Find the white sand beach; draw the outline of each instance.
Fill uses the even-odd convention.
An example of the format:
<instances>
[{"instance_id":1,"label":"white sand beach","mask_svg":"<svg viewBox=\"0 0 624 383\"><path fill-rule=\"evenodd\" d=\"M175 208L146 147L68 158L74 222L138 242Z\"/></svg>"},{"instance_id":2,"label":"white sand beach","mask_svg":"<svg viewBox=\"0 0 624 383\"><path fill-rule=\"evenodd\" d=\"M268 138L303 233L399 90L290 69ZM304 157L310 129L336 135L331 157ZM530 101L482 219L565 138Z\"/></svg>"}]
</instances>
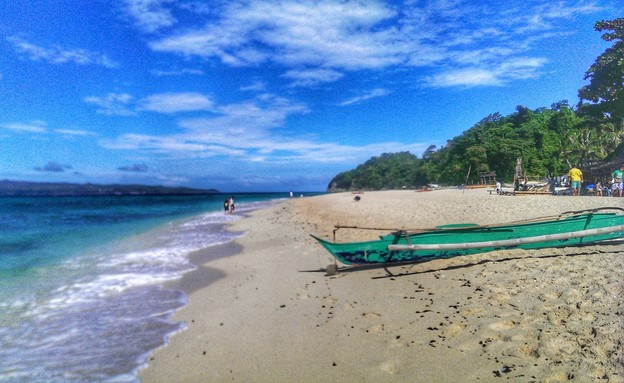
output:
<instances>
[{"instance_id":1,"label":"white sand beach","mask_svg":"<svg viewBox=\"0 0 624 383\"><path fill-rule=\"evenodd\" d=\"M245 231L245 235L225 248L233 255L212 260L196 255L202 266L178 283L190 293L188 305L175 315L174 320L186 322L188 328L172 337L169 344L152 355L148 366L139 373L143 382L497 382L501 380L519 382L624 382L624 285L624 244L528 251L509 250L411 265L344 271L329 277L323 270L334 260L309 234L331 237L334 224L398 228L424 228L443 224L467 222L487 224L558 214L566 211L605 206L624 207L624 198L598 197L498 196L484 189L450 190L421 193L410 191L366 192L357 203L350 192L287 200L234 223L230 229ZM372 238L381 233L343 229L338 232L339 241Z\"/></svg>"}]
</instances>

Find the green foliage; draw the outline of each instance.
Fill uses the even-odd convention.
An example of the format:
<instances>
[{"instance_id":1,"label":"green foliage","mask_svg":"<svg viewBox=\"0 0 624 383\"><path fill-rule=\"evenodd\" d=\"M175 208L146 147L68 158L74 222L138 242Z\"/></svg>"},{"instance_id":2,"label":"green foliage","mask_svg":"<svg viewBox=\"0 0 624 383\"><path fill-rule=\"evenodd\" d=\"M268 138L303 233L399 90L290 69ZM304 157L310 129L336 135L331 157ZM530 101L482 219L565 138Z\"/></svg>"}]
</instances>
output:
<instances>
[{"instance_id":1,"label":"green foliage","mask_svg":"<svg viewBox=\"0 0 624 383\"><path fill-rule=\"evenodd\" d=\"M550 109L542 108L531 110L523 106L516 106L516 112L504 117L499 113L491 114L460 135L448 141L446 146L438 149L434 145L428 148L421 159L407 152L392 154L387 153L371 159L353 170L339 174L330 183L328 190L375 190L419 187L431 183L454 185L463 184L470 169L469 183L478 183L478 172L496 171L497 177L509 182L513 180L517 158L522 157L523 168L527 175L537 177L565 174L571 165L605 159L624 143L624 17L613 20L597 22L595 27L596 31L612 31L601 36L606 41L613 41L614 45L601 54L586 73L585 78L591 82L579 90L580 100L577 111L571 108L567 100L553 103Z\"/></svg>"},{"instance_id":2,"label":"green foliage","mask_svg":"<svg viewBox=\"0 0 624 383\"><path fill-rule=\"evenodd\" d=\"M469 183L479 183L478 172L496 171L497 177L509 183L513 180L517 158L522 157L523 168L529 176L540 178L565 174L571 164L603 159L622 142L613 124L599 124L588 117L581 115L569 107L566 100L553 104L552 109L540 108L533 110L518 105L516 112L504 117L498 113L492 114L458 136L448 141L446 146L438 149L434 145L428 148L421 159L408 152L391 154L387 153L372 158L355 169L340 174L331 181L328 190L377 190L421 187L430 183L453 185L463 184L470 168Z\"/></svg>"},{"instance_id":3,"label":"green foliage","mask_svg":"<svg viewBox=\"0 0 624 383\"><path fill-rule=\"evenodd\" d=\"M393 154L385 153L378 157L374 157L362 164L353 170L339 174L331 181L329 190L373 190L396 189L402 188L403 186L412 188L422 184L426 178L423 172L422 165L423 161L407 151Z\"/></svg>"},{"instance_id":4,"label":"green foliage","mask_svg":"<svg viewBox=\"0 0 624 383\"><path fill-rule=\"evenodd\" d=\"M591 82L579 90L579 112L590 119L590 122L578 131L570 135L569 139L575 143L582 156L589 157L604 157L611 153L623 142L624 134L624 18L597 22L595 28L597 32L610 31L602 34L602 39L609 42L614 42L613 46L605 50L596 60L586 73L584 79Z\"/></svg>"},{"instance_id":5,"label":"green foliage","mask_svg":"<svg viewBox=\"0 0 624 383\"><path fill-rule=\"evenodd\" d=\"M586 73L584 79L590 80L590 84L583 87L579 90L580 101L579 106L581 111L597 119L607 119L621 125L624 118L624 18L619 18L614 20L597 22L595 28L598 32L611 31L602 35L602 39L609 42L614 42L614 45L600 55Z\"/></svg>"},{"instance_id":6,"label":"green foliage","mask_svg":"<svg viewBox=\"0 0 624 383\"><path fill-rule=\"evenodd\" d=\"M478 172L495 171L498 177L509 181L513 180L517 158L522 157L524 166L531 175L543 177L553 174L562 174L568 169L568 162L576 162L582 158L583 151L578 142L570 139L584 120L572 111L565 101L557 104L557 109L548 109L542 108L531 110L519 105L514 113L508 116L492 115L484 119L461 135L451 140L438 156L441 162L438 166L443 170L440 175L440 180L447 183L462 184L470 168L472 173L471 182L478 182Z\"/></svg>"}]
</instances>

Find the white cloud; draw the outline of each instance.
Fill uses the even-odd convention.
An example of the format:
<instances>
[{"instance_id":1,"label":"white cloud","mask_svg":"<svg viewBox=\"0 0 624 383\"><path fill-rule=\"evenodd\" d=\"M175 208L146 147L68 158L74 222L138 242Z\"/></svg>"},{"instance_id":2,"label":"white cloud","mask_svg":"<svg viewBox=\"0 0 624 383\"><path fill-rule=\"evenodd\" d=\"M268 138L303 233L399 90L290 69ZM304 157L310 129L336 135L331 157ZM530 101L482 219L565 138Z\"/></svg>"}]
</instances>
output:
<instances>
[{"instance_id":1,"label":"white cloud","mask_svg":"<svg viewBox=\"0 0 624 383\"><path fill-rule=\"evenodd\" d=\"M155 69L150 71L153 75L158 77L171 76L197 75L203 75L206 73L200 69L183 69L163 70L159 70Z\"/></svg>"},{"instance_id":2,"label":"white cloud","mask_svg":"<svg viewBox=\"0 0 624 383\"><path fill-rule=\"evenodd\" d=\"M105 55L100 53L94 52L84 49L68 49L57 46L42 47L26 41L21 38L13 36L6 39L12 43L18 52L24 54L30 59L35 61L42 60L55 64L59 64L72 63L80 65L97 65L109 68L118 68L118 63L112 60Z\"/></svg>"},{"instance_id":3,"label":"white cloud","mask_svg":"<svg viewBox=\"0 0 624 383\"><path fill-rule=\"evenodd\" d=\"M503 63L498 67L498 71L501 76L505 76L510 79L525 79L538 77L540 68L544 66L547 62L547 60L543 58L525 57L516 57Z\"/></svg>"},{"instance_id":4,"label":"white cloud","mask_svg":"<svg viewBox=\"0 0 624 383\"><path fill-rule=\"evenodd\" d=\"M477 3L457 0L431 0L395 2L370 1L236 1L214 1L210 5L169 0L125 0L129 11L145 32L151 33L149 47L155 51L183 56L194 67L201 60L209 61L208 68L217 62L234 67L268 67L292 86L310 87L337 81L356 72L363 77L378 79L387 74L408 73L405 78L425 86L450 87L502 86L512 81L538 77L547 63L540 52L530 51L538 40L567 33L566 26L562 21L582 12L592 12L592 6L568 0L546 5L539 0L530 0L517 7L498 1ZM173 157L193 158L228 156L237 160L275 163L351 161L355 158L369 158L371 153L403 151L421 152L430 145L382 143L362 147L318 142L313 135L303 136L286 129L288 120L309 111L308 106L267 93L267 84L255 68L246 68L244 75L250 75L247 86L238 87L240 91L264 92L254 99L219 106L210 96L199 93L157 93L136 101L123 99L98 99L102 110L116 110L112 107L104 108L107 101L119 106L121 111L149 111L171 114L182 112L210 112L177 120L177 133L158 136L127 134L115 140L102 141L107 147L153 152ZM349 106L389 94L390 84L383 80L371 90L354 89L340 105ZM427 66L430 77L418 79L409 69ZM175 71L151 71L157 77L199 73ZM193 12L192 17L182 19L183 12Z\"/></svg>"},{"instance_id":5,"label":"white cloud","mask_svg":"<svg viewBox=\"0 0 624 383\"><path fill-rule=\"evenodd\" d=\"M497 66L487 68L477 67L473 67L457 69L452 69L438 73L425 79L426 83L430 86L437 87L464 87L487 86L500 86L514 80L520 80L524 79L535 78L540 75L539 69L545 65L547 61L543 58L523 57L517 57L501 63Z\"/></svg>"},{"instance_id":6,"label":"white cloud","mask_svg":"<svg viewBox=\"0 0 624 383\"><path fill-rule=\"evenodd\" d=\"M203 158L219 156L243 157L246 151L217 144L208 143L203 140L198 140L191 136L187 135L154 136L150 135L132 134L125 134L113 139L105 139L99 143L104 147L110 149L153 152L168 156L171 158Z\"/></svg>"},{"instance_id":7,"label":"white cloud","mask_svg":"<svg viewBox=\"0 0 624 383\"><path fill-rule=\"evenodd\" d=\"M188 92L186 93L163 93L151 95L143 99L140 103L141 105L140 110L144 110L169 114L180 112L201 111L211 111L214 107L214 103L209 97L199 93Z\"/></svg>"},{"instance_id":8,"label":"white cloud","mask_svg":"<svg viewBox=\"0 0 624 383\"><path fill-rule=\"evenodd\" d=\"M254 80L250 85L246 86L240 88L241 91L262 91L266 90L266 83L262 81L258 80Z\"/></svg>"},{"instance_id":9,"label":"white cloud","mask_svg":"<svg viewBox=\"0 0 624 383\"><path fill-rule=\"evenodd\" d=\"M511 77L503 79L493 68L500 68L525 56L537 40L567 33L565 24L560 20L567 20L579 14L586 14L599 10L591 3L571 0L545 4L539 1L530 1L518 7L495 1L477 4L461 1L404 1L400 6L372 0L367 2L322 0L313 2L287 1L266 1L241 2L237 1L219 3L209 10L205 7L195 8L196 16L205 22L205 26L190 26L171 33L151 42L150 47L157 51L218 60L229 66L256 66L268 63L275 63L287 68L283 77L293 80L291 86L311 86L340 79L347 72L420 66L427 66L438 72L420 84L452 86L499 85L511 79L538 77L540 65L528 65ZM186 11L193 11L193 7L184 7Z\"/></svg>"},{"instance_id":10,"label":"white cloud","mask_svg":"<svg viewBox=\"0 0 624 383\"><path fill-rule=\"evenodd\" d=\"M484 86L500 86L503 82L495 73L487 69L475 68L467 68L447 71L434 75L426 80L428 84L434 87L454 87L459 86L463 87Z\"/></svg>"},{"instance_id":11,"label":"white cloud","mask_svg":"<svg viewBox=\"0 0 624 383\"><path fill-rule=\"evenodd\" d=\"M135 100L134 97L126 93L110 93L105 96L91 96L83 99L88 103L98 106L97 113L112 116L129 116L136 115L138 111L147 111L168 114L173 114L181 112L212 111L214 107L214 101L208 96L194 92L181 92L179 93L160 93L151 95L139 100Z\"/></svg>"},{"instance_id":12,"label":"white cloud","mask_svg":"<svg viewBox=\"0 0 624 383\"><path fill-rule=\"evenodd\" d=\"M63 135L72 136L98 136L95 133L83 130L63 129L56 129L55 132Z\"/></svg>"},{"instance_id":13,"label":"white cloud","mask_svg":"<svg viewBox=\"0 0 624 383\"><path fill-rule=\"evenodd\" d=\"M327 82L333 82L338 80L344 76L343 74L335 70L318 68L320 69L298 70L288 70L282 77L294 80L290 86L300 86L307 87Z\"/></svg>"},{"instance_id":14,"label":"white cloud","mask_svg":"<svg viewBox=\"0 0 624 383\"><path fill-rule=\"evenodd\" d=\"M364 94L348 99L344 101L339 104L341 106L346 106L360 103L373 98L380 97L384 96L390 93L387 89L380 88L376 88Z\"/></svg>"},{"instance_id":15,"label":"white cloud","mask_svg":"<svg viewBox=\"0 0 624 383\"><path fill-rule=\"evenodd\" d=\"M134 19L136 25L142 30L149 33L154 33L161 29L172 26L177 23L177 21L172 14L170 10L165 7L165 4L175 2L172 0L124 0L125 6L125 10L130 17Z\"/></svg>"},{"instance_id":16,"label":"white cloud","mask_svg":"<svg viewBox=\"0 0 624 383\"><path fill-rule=\"evenodd\" d=\"M146 149L162 151L170 151L175 152L179 151L184 152L197 152L206 150L206 145L194 143L180 136L155 136L136 134L125 134L114 140L102 140L103 146L109 148L131 150Z\"/></svg>"},{"instance_id":17,"label":"white cloud","mask_svg":"<svg viewBox=\"0 0 624 383\"><path fill-rule=\"evenodd\" d=\"M287 118L293 115L307 113L307 106L270 94L263 94L255 99L227 105L205 104L211 108L211 116L181 119L177 124L184 132L176 134L156 136L137 134L126 134L115 140L103 140L102 145L108 148L128 150L142 150L166 153L173 157L208 157L220 155L239 157L253 156L258 159L257 152L266 154L276 151L297 151L303 141L290 139L281 135L279 131L285 124ZM169 102L175 98L164 97L158 101L159 111L180 111L178 106L169 108Z\"/></svg>"},{"instance_id":18,"label":"white cloud","mask_svg":"<svg viewBox=\"0 0 624 383\"><path fill-rule=\"evenodd\" d=\"M373 153L401 151L422 152L428 145L416 143L408 144L391 142L374 144L363 146L351 146L334 143L323 143L314 141L312 137L305 139L288 134L283 129L289 117L309 112L306 106L269 94L265 94L255 99L239 103L219 106L215 105L211 117L187 118L178 121L178 127L182 129L181 133L160 136L140 134L125 134L113 140L102 140L101 145L107 148L121 150L142 151L172 158L197 159L224 156L231 162L238 161L242 163L259 162L266 164L280 164L286 166L293 166L297 163L318 163L331 164L337 161L348 161L355 162L365 160ZM386 93L384 89L375 89L368 93L368 98Z\"/></svg>"},{"instance_id":19,"label":"white cloud","mask_svg":"<svg viewBox=\"0 0 624 383\"><path fill-rule=\"evenodd\" d=\"M29 123L14 123L0 124L0 127L10 130L21 132L40 133L47 133L46 125L47 125L44 121L36 120Z\"/></svg>"},{"instance_id":20,"label":"white cloud","mask_svg":"<svg viewBox=\"0 0 624 383\"><path fill-rule=\"evenodd\" d=\"M110 116L116 115L123 116L129 116L137 114L130 108L130 104L133 99L131 95L124 93L110 93L103 97L91 96L83 99L88 103L98 106L97 113Z\"/></svg>"},{"instance_id":21,"label":"white cloud","mask_svg":"<svg viewBox=\"0 0 624 383\"><path fill-rule=\"evenodd\" d=\"M431 143L413 143L383 142L360 146L354 146L335 143L323 143L310 140L295 139L276 135L254 136L244 136L243 131L235 132L230 131L222 134L203 135L185 134L166 136L158 136L131 134L125 134L113 140L102 140L101 145L107 148L120 150L143 151L149 153L158 153L161 159L167 158L184 159L199 159L224 156L228 158L228 162L232 164L238 163L261 162L268 165L279 164L286 166L299 166L296 164L334 164L338 162L357 164L371 157L371 153L407 151L420 155Z\"/></svg>"},{"instance_id":22,"label":"white cloud","mask_svg":"<svg viewBox=\"0 0 624 383\"><path fill-rule=\"evenodd\" d=\"M182 31L149 44L154 50L208 58L217 58L230 66L256 65L269 60L287 65L322 65L328 68L378 68L403 61L400 40L396 42L400 35L391 29L377 28L379 24L396 16L396 12L379 2L347 2L321 1L315 3L258 1L243 5L233 2L219 15L219 19L209 22L205 27Z\"/></svg>"},{"instance_id":23,"label":"white cloud","mask_svg":"<svg viewBox=\"0 0 624 383\"><path fill-rule=\"evenodd\" d=\"M496 46L494 47L489 47L455 52L451 55L454 65L480 65L484 63L490 63L499 61L507 57L512 57L517 51L517 49Z\"/></svg>"},{"instance_id":24,"label":"white cloud","mask_svg":"<svg viewBox=\"0 0 624 383\"><path fill-rule=\"evenodd\" d=\"M593 4L581 1L575 4L565 1L549 2L536 5L531 11L524 14L524 18L521 14L514 19L518 26L514 29L514 33L527 34L541 33L546 31L558 29L558 27L554 24L561 20L568 20L579 14L589 14L597 12L601 9Z\"/></svg>"},{"instance_id":25,"label":"white cloud","mask_svg":"<svg viewBox=\"0 0 624 383\"><path fill-rule=\"evenodd\" d=\"M544 14L544 16L551 19L555 19L559 18L567 20L579 14L593 14L603 9L594 3L581 1L574 5L569 5L564 1L559 1L557 2L549 2L542 5L543 9L540 13Z\"/></svg>"},{"instance_id":26,"label":"white cloud","mask_svg":"<svg viewBox=\"0 0 624 383\"><path fill-rule=\"evenodd\" d=\"M187 131L189 136L196 141L236 148L249 149L253 148L261 150L265 148L273 148L284 140L276 130L284 126L287 118L292 115L308 113L308 109L305 105L294 103L288 100L265 93L256 99L239 103L220 106L214 109L216 116L179 120L178 125Z\"/></svg>"},{"instance_id":27,"label":"white cloud","mask_svg":"<svg viewBox=\"0 0 624 383\"><path fill-rule=\"evenodd\" d=\"M0 128L3 128L19 132L40 133L48 133L47 122L39 120L35 120L28 123L14 123L0 124ZM96 136L95 133L83 130L67 129L55 129L54 132L61 135L72 136Z\"/></svg>"}]
</instances>

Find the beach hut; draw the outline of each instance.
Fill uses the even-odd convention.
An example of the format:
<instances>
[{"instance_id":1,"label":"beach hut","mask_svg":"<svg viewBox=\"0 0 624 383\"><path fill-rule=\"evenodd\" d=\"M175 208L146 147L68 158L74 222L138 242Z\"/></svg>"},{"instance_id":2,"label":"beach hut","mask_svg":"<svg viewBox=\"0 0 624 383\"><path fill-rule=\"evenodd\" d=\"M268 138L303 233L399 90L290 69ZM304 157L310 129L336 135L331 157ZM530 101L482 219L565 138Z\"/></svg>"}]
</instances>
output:
<instances>
[{"instance_id":1,"label":"beach hut","mask_svg":"<svg viewBox=\"0 0 624 383\"><path fill-rule=\"evenodd\" d=\"M605 160L601 161L586 162L585 169L582 169L584 173L584 180L593 181L597 179L605 181L609 181L611 179L613 170L624 164L624 142L617 147L615 151L608 156Z\"/></svg>"}]
</instances>

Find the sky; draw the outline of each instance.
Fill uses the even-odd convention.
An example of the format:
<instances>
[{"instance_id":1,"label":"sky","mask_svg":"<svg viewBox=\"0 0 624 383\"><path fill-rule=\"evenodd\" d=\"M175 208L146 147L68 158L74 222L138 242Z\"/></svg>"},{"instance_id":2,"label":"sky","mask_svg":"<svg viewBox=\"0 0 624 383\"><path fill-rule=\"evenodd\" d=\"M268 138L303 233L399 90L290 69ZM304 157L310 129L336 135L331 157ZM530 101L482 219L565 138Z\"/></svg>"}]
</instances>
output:
<instances>
[{"instance_id":1,"label":"sky","mask_svg":"<svg viewBox=\"0 0 624 383\"><path fill-rule=\"evenodd\" d=\"M295 191L324 191L333 177L381 154L408 151L420 157L431 144L439 148L492 113L511 114L520 105L530 108L548 107L562 99L576 105L585 72L608 45L593 28L596 21L622 17L620 0L572 0L550 1L518 0L293 1L183 0L3 0L0 9L0 179L46 182L97 183L132 183L217 189L224 192Z\"/></svg>"}]
</instances>

